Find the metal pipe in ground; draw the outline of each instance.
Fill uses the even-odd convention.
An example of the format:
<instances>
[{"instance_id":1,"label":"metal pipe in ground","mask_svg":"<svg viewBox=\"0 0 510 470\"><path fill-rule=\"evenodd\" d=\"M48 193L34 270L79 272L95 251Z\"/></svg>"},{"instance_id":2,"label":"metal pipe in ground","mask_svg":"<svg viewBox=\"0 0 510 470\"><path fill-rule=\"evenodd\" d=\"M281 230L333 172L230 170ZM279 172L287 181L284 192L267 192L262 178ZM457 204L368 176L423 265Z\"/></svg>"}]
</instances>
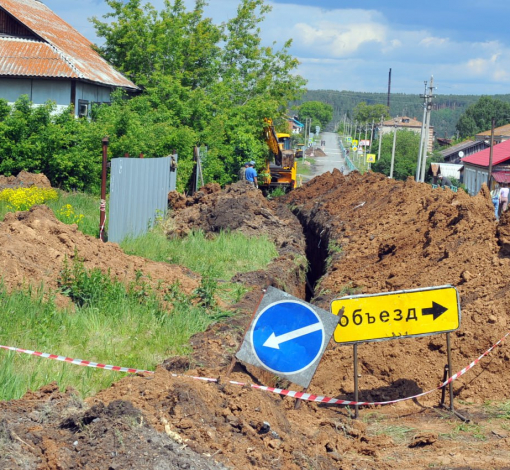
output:
<instances>
[{"instance_id":1,"label":"metal pipe in ground","mask_svg":"<svg viewBox=\"0 0 510 470\"><path fill-rule=\"evenodd\" d=\"M103 242L106 241L105 230L104 231L105 221L106 197L106 190L107 168L107 150L109 143L109 139L106 135L102 140L102 150L103 154L102 163L102 169L101 192L100 210L99 233L99 237Z\"/></svg>"}]
</instances>

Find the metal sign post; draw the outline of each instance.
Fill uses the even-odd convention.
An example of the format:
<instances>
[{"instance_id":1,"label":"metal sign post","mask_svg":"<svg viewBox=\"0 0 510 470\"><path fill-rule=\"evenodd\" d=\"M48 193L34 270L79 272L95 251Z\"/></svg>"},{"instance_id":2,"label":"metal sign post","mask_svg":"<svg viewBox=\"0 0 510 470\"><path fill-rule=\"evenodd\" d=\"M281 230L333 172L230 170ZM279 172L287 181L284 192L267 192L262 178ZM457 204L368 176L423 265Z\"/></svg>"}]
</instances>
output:
<instances>
[{"instance_id":1,"label":"metal sign post","mask_svg":"<svg viewBox=\"0 0 510 470\"><path fill-rule=\"evenodd\" d=\"M354 402L358 402L359 398L359 394L358 371L358 356L357 349L358 345L357 343L353 345L353 350L354 372ZM358 405L355 405L355 408L354 419L357 419L359 415L359 409Z\"/></svg>"},{"instance_id":2,"label":"metal sign post","mask_svg":"<svg viewBox=\"0 0 510 470\"><path fill-rule=\"evenodd\" d=\"M461 318L460 303L456 289L449 285L436 287L376 294L348 296L333 300L331 310L333 314L343 312L334 334L335 342L342 344L353 344L354 378L354 388L355 402L358 402L358 368L357 345L361 342L370 342L443 333L447 334L447 364L448 377L451 377L452 368L450 338L450 332L459 328ZM449 382L450 410L460 418L468 421L454 410L453 399L453 383ZM442 399L440 405L444 406L445 391L443 387ZM356 404L354 417L358 418L358 408Z\"/></svg>"},{"instance_id":3,"label":"metal sign post","mask_svg":"<svg viewBox=\"0 0 510 470\"><path fill-rule=\"evenodd\" d=\"M452 372L453 368L451 356L451 343L450 334L449 331L446 335L447 347L447 364L445 367L445 372L443 378L443 383L448 379L452 377ZM458 417L465 422L470 422L470 420L459 413L454 409L453 381L448 384L449 388L449 397L450 403L449 410ZM445 387L443 387L441 400L440 405L441 407L448 408L445 404Z\"/></svg>"}]
</instances>

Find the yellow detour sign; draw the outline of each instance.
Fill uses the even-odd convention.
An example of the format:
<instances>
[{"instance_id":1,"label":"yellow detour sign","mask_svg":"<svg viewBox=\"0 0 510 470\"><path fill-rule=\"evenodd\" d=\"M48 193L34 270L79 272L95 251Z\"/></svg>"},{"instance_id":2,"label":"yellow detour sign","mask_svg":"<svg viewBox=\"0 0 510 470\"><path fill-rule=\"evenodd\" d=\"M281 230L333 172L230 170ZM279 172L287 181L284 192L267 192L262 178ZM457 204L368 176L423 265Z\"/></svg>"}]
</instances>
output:
<instances>
[{"instance_id":1,"label":"yellow detour sign","mask_svg":"<svg viewBox=\"0 0 510 470\"><path fill-rule=\"evenodd\" d=\"M368 154L366 155L367 161L367 163L374 163L376 160L376 155L374 154Z\"/></svg>"},{"instance_id":2,"label":"yellow detour sign","mask_svg":"<svg viewBox=\"0 0 510 470\"><path fill-rule=\"evenodd\" d=\"M333 300L331 307L332 314L337 314L343 309L343 314L334 333L334 338L337 343L350 343L385 340L413 336L422 336L452 331L458 329L460 325L460 305L457 292L453 286L445 286L370 295L348 296Z\"/></svg>"}]
</instances>

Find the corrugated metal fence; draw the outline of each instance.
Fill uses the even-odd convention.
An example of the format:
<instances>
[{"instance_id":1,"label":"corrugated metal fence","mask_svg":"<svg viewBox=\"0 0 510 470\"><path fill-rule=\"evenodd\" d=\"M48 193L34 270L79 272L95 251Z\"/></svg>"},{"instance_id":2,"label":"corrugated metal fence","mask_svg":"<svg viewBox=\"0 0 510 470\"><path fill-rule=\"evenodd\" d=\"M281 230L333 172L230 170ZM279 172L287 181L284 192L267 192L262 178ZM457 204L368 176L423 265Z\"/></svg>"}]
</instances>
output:
<instances>
[{"instance_id":1,"label":"corrugated metal fence","mask_svg":"<svg viewBox=\"0 0 510 470\"><path fill-rule=\"evenodd\" d=\"M164 217L167 211L168 199L168 191L175 190L176 180L176 171L177 155L160 158L115 158L111 160L108 236L108 241L119 243L127 237L134 237L144 234L151 228L158 217Z\"/></svg>"}]
</instances>

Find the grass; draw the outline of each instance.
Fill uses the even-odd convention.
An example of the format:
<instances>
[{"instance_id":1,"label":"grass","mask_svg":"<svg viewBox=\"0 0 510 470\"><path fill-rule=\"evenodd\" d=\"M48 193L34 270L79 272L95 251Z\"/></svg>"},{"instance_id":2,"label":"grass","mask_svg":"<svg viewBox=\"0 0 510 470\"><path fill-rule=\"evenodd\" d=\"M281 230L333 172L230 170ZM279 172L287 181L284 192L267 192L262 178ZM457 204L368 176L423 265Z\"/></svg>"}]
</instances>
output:
<instances>
[{"instance_id":1,"label":"grass","mask_svg":"<svg viewBox=\"0 0 510 470\"><path fill-rule=\"evenodd\" d=\"M277 254L274 245L265 237L248 238L238 233L221 233L210 239L201 232L196 232L183 239L167 239L162 229L158 228L137 239L127 240L122 246L128 253L159 261L183 265L202 275L201 284L192 295L185 295L177 284L170 287L169 292L164 298L152 288L141 272L128 287L97 270L87 271L81 262L64 263L59 281L61 292L73 300L70 308L58 308L54 301L54 294L43 293L43 289L27 288L9 293L0 281L0 344L108 364L150 370L170 356L190 353L189 337L206 329L212 323L233 313L218 307L217 298L222 298L230 303L238 301L246 291L243 285L220 281L229 279L236 273L263 269ZM83 397L90 396L107 387L126 374L68 364L21 353L0 350L0 400L8 400L22 397L29 390L34 390L55 380L61 390L71 385ZM57 213L69 203L74 212L59 215L67 219L82 215L77 228L90 235L98 236L99 199L82 194L59 193L59 199L48 205ZM8 209L0 204L0 217L4 217Z\"/></svg>"},{"instance_id":2,"label":"grass","mask_svg":"<svg viewBox=\"0 0 510 470\"><path fill-rule=\"evenodd\" d=\"M484 408L487 414L492 418L502 419L510 421L510 401L499 403L494 403L489 401L484 404Z\"/></svg>"},{"instance_id":3,"label":"grass","mask_svg":"<svg viewBox=\"0 0 510 470\"><path fill-rule=\"evenodd\" d=\"M172 305L171 310L166 309L165 305L140 277L128 287L97 270L87 271L78 263L65 269L61 280L62 288L75 302L76 308L62 309L57 308L52 298L45 298L41 290L35 291L28 289L7 294L4 286L0 287L0 344L127 367L152 370L168 356L189 353L188 339L191 335L206 328L209 324L224 314L214 305L205 305L200 292L193 296L186 296L180 290L178 285L172 286L170 296L165 299ZM2 351L2 367L0 371L0 400L19 398L29 389L33 390L53 381L57 381L61 389L72 386L85 396L91 395L121 378L123 374L73 365L22 354Z\"/></svg>"},{"instance_id":4,"label":"grass","mask_svg":"<svg viewBox=\"0 0 510 470\"><path fill-rule=\"evenodd\" d=\"M76 193L66 193L59 190L59 197L58 201L52 201L47 204L54 212L59 220L65 223L73 223L62 214L61 209L67 205L71 205L75 215L83 215L82 220L77 224L80 231L90 236L99 237L100 196L94 197L84 193L74 192ZM106 226L108 218L106 216Z\"/></svg>"},{"instance_id":5,"label":"grass","mask_svg":"<svg viewBox=\"0 0 510 470\"><path fill-rule=\"evenodd\" d=\"M416 429L410 427L399 425L392 425L376 426L372 425L369 429L369 434L376 435L383 435L391 437L394 442L398 444L409 443L416 432Z\"/></svg>"},{"instance_id":6,"label":"grass","mask_svg":"<svg viewBox=\"0 0 510 470\"><path fill-rule=\"evenodd\" d=\"M185 266L192 270L201 274L208 274L225 281L229 280L236 273L252 271L265 268L272 259L278 256L276 248L265 236L257 237L249 237L237 232L222 232L211 238L207 238L205 234L201 231L192 232L189 236L183 239L167 239L163 230L159 227L152 231L135 239L126 239L119 245L127 254L135 254L154 261L164 261Z\"/></svg>"},{"instance_id":7,"label":"grass","mask_svg":"<svg viewBox=\"0 0 510 470\"><path fill-rule=\"evenodd\" d=\"M307 176L311 174L311 166L315 164L315 159L313 159L308 157L305 159L297 159L297 174L303 176Z\"/></svg>"},{"instance_id":8,"label":"grass","mask_svg":"<svg viewBox=\"0 0 510 470\"><path fill-rule=\"evenodd\" d=\"M455 425L449 433L441 433L440 436L442 439L459 441L460 440L472 440L483 441L487 440L486 431L482 425L474 423L460 423Z\"/></svg>"}]
</instances>

